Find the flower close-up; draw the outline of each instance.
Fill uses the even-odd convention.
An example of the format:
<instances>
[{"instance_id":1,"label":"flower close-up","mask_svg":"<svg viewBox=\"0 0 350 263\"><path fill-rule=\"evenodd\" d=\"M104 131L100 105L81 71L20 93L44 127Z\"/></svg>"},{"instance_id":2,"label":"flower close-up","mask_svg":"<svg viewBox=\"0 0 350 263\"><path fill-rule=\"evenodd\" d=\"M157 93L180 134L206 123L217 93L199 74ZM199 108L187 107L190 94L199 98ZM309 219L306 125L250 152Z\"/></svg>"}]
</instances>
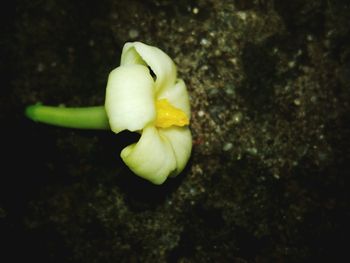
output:
<instances>
[{"instance_id":1,"label":"flower close-up","mask_svg":"<svg viewBox=\"0 0 350 263\"><path fill-rule=\"evenodd\" d=\"M176 66L169 56L159 49L139 42L125 43L122 53L120 66L113 70L109 75L106 92L105 107L111 129L115 134L125 130L142 133L139 141L124 148L121 153L121 157L126 164L135 174L156 184L161 184L170 176L176 176L184 169L190 157L192 146L192 137L189 129L190 111L189 97L184 81L177 78Z\"/></svg>"}]
</instances>

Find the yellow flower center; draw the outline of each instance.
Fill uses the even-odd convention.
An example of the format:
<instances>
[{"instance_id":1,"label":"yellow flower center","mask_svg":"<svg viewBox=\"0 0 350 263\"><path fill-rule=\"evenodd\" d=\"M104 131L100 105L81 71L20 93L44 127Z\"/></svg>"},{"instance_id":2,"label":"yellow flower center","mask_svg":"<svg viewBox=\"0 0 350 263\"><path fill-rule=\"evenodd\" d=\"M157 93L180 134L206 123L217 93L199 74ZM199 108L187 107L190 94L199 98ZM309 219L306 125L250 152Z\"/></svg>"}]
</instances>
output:
<instances>
[{"instance_id":1,"label":"yellow flower center","mask_svg":"<svg viewBox=\"0 0 350 263\"><path fill-rule=\"evenodd\" d=\"M156 107L157 115L156 119L155 126L161 128L167 128L174 125L177 126L184 126L189 124L189 119L183 111L171 105L168 100L164 99L161 99L156 101Z\"/></svg>"}]
</instances>

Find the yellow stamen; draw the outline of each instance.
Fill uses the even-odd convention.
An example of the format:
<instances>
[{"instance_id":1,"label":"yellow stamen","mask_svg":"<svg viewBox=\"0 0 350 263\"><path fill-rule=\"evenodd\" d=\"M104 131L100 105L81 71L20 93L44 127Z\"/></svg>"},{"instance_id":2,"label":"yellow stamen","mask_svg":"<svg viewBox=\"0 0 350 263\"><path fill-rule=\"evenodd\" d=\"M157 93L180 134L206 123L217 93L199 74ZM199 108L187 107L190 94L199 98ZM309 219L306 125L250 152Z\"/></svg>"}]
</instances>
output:
<instances>
[{"instance_id":1,"label":"yellow stamen","mask_svg":"<svg viewBox=\"0 0 350 263\"><path fill-rule=\"evenodd\" d=\"M165 99L161 99L156 101L156 106L157 116L155 125L160 128L167 128L174 125L177 126L184 126L189 124L189 119L183 111L173 106Z\"/></svg>"}]
</instances>

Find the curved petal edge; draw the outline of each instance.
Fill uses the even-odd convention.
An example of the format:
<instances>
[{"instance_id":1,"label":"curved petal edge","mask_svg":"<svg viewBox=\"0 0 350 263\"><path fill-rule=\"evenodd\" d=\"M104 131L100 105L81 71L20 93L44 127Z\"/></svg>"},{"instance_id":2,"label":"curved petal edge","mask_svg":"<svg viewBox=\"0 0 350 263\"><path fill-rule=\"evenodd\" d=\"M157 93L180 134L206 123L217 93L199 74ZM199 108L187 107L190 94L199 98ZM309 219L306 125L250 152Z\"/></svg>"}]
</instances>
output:
<instances>
[{"instance_id":1,"label":"curved petal edge","mask_svg":"<svg viewBox=\"0 0 350 263\"><path fill-rule=\"evenodd\" d=\"M172 174L175 176L182 172L186 165L190 157L192 149L192 138L190 130L188 127L177 127L173 126L165 129L160 129L158 132L166 138L167 138L171 145L174 152L175 157L176 161L176 173Z\"/></svg>"},{"instance_id":2,"label":"curved petal edge","mask_svg":"<svg viewBox=\"0 0 350 263\"><path fill-rule=\"evenodd\" d=\"M140 140L136 143L128 146L122 150L121 157L128 167L136 174L143 178L148 180L157 185L162 184L167 178L170 175L177 169L177 162L175 158L173 149L169 141L160 134L156 128L150 125L144 129Z\"/></svg>"},{"instance_id":3,"label":"curved petal edge","mask_svg":"<svg viewBox=\"0 0 350 263\"><path fill-rule=\"evenodd\" d=\"M156 47L147 45L140 42L130 42L125 44L123 50L121 60L121 65L132 64L140 64L149 66L156 75L155 85L156 87L156 91L160 91L160 90L169 86L172 86L176 79L177 74L175 65L172 59L165 53L160 49Z\"/></svg>"}]
</instances>

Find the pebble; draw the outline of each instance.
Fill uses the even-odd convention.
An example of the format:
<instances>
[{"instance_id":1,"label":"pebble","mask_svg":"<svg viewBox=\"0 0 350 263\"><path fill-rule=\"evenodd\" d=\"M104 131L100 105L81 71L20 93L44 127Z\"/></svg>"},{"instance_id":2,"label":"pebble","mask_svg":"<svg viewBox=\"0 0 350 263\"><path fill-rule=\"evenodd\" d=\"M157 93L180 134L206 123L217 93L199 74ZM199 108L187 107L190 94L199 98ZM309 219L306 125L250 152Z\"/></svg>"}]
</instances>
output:
<instances>
[{"instance_id":1,"label":"pebble","mask_svg":"<svg viewBox=\"0 0 350 263\"><path fill-rule=\"evenodd\" d=\"M257 148L253 147L250 147L249 149L248 147L246 151L250 154L253 155L256 155L258 152Z\"/></svg>"},{"instance_id":2,"label":"pebble","mask_svg":"<svg viewBox=\"0 0 350 263\"><path fill-rule=\"evenodd\" d=\"M139 35L139 31L135 29L130 29L129 32L129 37L132 39L136 39Z\"/></svg>"},{"instance_id":3,"label":"pebble","mask_svg":"<svg viewBox=\"0 0 350 263\"><path fill-rule=\"evenodd\" d=\"M244 21L247 19L247 13L243 12L237 12L237 16Z\"/></svg>"},{"instance_id":4,"label":"pebble","mask_svg":"<svg viewBox=\"0 0 350 263\"><path fill-rule=\"evenodd\" d=\"M232 149L233 145L231 142L226 142L228 143L225 143L222 149L224 150L222 151L228 151Z\"/></svg>"},{"instance_id":5,"label":"pebble","mask_svg":"<svg viewBox=\"0 0 350 263\"><path fill-rule=\"evenodd\" d=\"M200 110L201 111L197 111L199 112L197 113L199 117L203 117L205 115L204 111Z\"/></svg>"},{"instance_id":6,"label":"pebble","mask_svg":"<svg viewBox=\"0 0 350 263\"><path fill-rule=\"evenodd\" d=\"M288 64L289 69L290 68L294 68L296 64L296 62L294 61L289 61Z\"/></svg>"},{"instance_id":7,"label":"pebble","mask_svg":"<svg viewBox=\"0 0 350 263\"><path fill-rule=\"evenodd\" d=\"M37 66L37 71L39 72L43 72L45 68L45 65L44 64L40 62Z\"/></svg>"},{"instance_id":8,"label":"pebble","mask_svg":"<svg viewBox=\"0 0 350 263\"><path fill-rule=\"evenodd\" d=\"M301 104L301 100L300 99L296 99L295 98L294 103L296 106L300 106Z\"/></svg>"},{"instance_id":9,"label":"pebble","mask_svg":"<svg viewBox=\"0 0 350 263\"><path fill-rule=\"evenodd\" d=\"M242 120L243 118L243 114L240 112L236 112L233 116L233 121L235 124L239 124Z\"/></svg>"},{"instance_id":10,"label":"pebble","mask_svg":"<svg viewBox=\"0 0 350 263\"><path fill-rule=\"evenodd\" d=\"M225 86L224 90L226 94L230 96L234 96L235 94L235 86L231 84L229 84Z\"/></svg>"},{"instance_id":11,"label":"pebble","mask_svg":"<svg viewBox=\"0 0 350 263\"><path fill-rule=\"evenodd\" d=\"M206 38L203 38L200 40L200 44L205 47L207 47L211 44L210 43Z\"/></svg>"}]
</instances>

